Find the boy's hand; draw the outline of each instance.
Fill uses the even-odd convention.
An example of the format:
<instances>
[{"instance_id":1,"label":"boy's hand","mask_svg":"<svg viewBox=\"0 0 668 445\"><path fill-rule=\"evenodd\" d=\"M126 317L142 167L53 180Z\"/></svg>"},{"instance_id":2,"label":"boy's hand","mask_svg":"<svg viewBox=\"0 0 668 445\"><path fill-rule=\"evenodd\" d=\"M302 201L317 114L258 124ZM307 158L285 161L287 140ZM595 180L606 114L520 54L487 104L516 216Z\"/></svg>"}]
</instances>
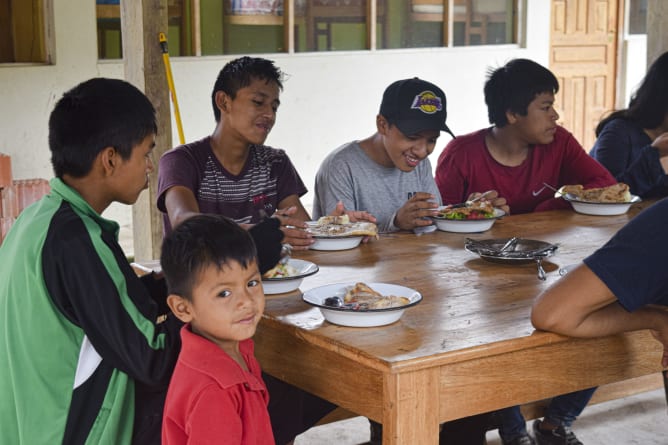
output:
<instances>
[{"instance_id":1,"label":"boy's hand","mask_svg":"<svg viewBox=\"0 0 668 445\"><path fill-rule=\"evenodd\" d=\"M280 209L276 211L272 217L280 221L280 229L284 234L284 242L291 245L293 250L308 250L310 245L313 244L314 240L311 234L305 230L307 228L307 224L303 221L297 218L292 217L298 209L295 206L284 209Z\"/></svg>"},{"instance_id":2,"label":"boy's hand","mask_svg":"<svg viewBox=\"0 0 668 445\"><path fill-rule=\"evenodd\" d=\"M265 218L263 221L250 228L249 232L255 243L258 255L258 260L260 273L263 274L275 266L280 259L281 252L284 235L280 228L280 221L275 218Z\"/></svg>"},{"instance_id":3,"label":"boy's hand","mask_svg":"<svg viewBox=\"0 0 668 445\"><path fill-rule=\"evenodd\" d=\"M348 215L351 222L366 221L376 223L376 218L370 213L366 211L362 210L346 210L344 205L342 201L339 201L336 206L334 210L330 214L330 216L337 216Z\"/></svg>"},{"instance_id":4,"label":"boy's hand","mask_svg":"<svg viewBox=\"0 0 668 445\"><path fill-rule=\"evenodd\" d=\"M416 227L427 226L434 223L429 217L436 216L438 206L436 196L425 192L418 192L405 203L397 212L395 218L394 225L404 230L410 230Z\"/></svg>"},{"instance_id":5,"label":"boy's hand","mask_svg":"<svg viewBox=\"0 0 668 445\"><path fill-rule=\"evenodd\" d=\"M490 190L482 193L478 192L473 193L468 197L467 201L470 201L474 199L478 199L480 196L484 195L483 199L490 202L493 207L503 210L506 214L510 214L510 210L506 199L500 196L496 190Z\"/></svg>"},{"instance_id":6,"label":"boy's hand","mask_svg":"<svg viewBox=\"0 0 668 445\"><path fill-rule=\"evenodd\" d=\"M337 216L348 215L351 222L367 221L369 222L376 223L377 219L370 213L366 211L362 210L346 210L344 205L342 201L338 201L336 206L334 210L330 213L330 216ZM366 236L362 239L362 243L366 243L370 240L370 236Z\"/></svg>"}]
</instances>

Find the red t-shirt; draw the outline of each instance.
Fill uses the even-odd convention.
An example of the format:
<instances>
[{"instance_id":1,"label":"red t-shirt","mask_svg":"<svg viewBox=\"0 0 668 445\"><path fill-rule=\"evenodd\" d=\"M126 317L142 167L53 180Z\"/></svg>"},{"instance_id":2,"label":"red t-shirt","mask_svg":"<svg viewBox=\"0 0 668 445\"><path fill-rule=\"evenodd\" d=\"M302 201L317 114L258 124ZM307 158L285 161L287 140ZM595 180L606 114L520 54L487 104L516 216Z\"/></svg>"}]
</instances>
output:
<instances>
[{"instance_id":1,"label":"red t-shirt","mask_svg":"<svg viewBox=\"0 0 668 445\"><path fill-rule=\"evenodd\" d=\"M507 200L511 213L517 214L571 207L564 199L554 199L554 191L544 185L546 183L556 188L569 184L581 184L586 188L610 186L618 181L600 164L587 154L571 133L561 127L557 127L554 139L550 144L530 146L527 157L519 166L509 167L498 163L490 154L485 143L485 136L490 129L484 129L453 139L439 156L435 177L444 204L451 204L465 201L471 193L495 190Z\"/></svg>"},{"instance_id":2,"label":"red t-shirt","mask_svg":"<svg viewBox=\"0 0 668 445\"><path fill-rule=\"evenodd\" d=\"M211 341L192 333L188 324L181 329L182 347L169 387L165 404L162 429L162 445L187 444L204 445L208 444L245 445L275 445L267 407L269 396L261 375L260 365L253 355L254 347L251 339L240 342L239 348L249 371L243 370L234 360Z\"/></svg>"}]
</instances>

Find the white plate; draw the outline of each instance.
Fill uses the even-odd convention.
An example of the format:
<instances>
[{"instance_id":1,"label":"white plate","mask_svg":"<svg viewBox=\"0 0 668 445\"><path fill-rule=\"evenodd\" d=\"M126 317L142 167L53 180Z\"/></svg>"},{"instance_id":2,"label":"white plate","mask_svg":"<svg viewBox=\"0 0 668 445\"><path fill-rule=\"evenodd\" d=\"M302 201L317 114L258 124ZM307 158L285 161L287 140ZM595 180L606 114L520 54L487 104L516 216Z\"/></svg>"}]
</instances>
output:
<instances>
[{"instance_id":1,"label":"white plate","mask_svg":"<svg viewBox=\"0 0 668 445\"><path fill-rule=\"evenodd\" d=\"M575 199L567 194L562 197L569 202L575 211L582 214L606 216L615 215L620 215L626 213L632 204L641 202L641 198L635 195L631 195L631 201L624 203L608 203L586 202Z\"/></svg>"},{"instance_id":2,"label":"white plate","mask_svg":"<svg viewBox=\"0 0 668 445\"><path fill-rule=\"evenodd\" d=\"M267 294L275 294L291 292L299 288L304 278L319 272L319 267L315 264L311 262L292 258L288 260L288 265L294 267L298 271L296 275L286 277L274 278L262 278L264 293Z\"/></svg>"},{"instance_id":3,"label":"white plate","mask_svg":"<svg viewBox=\"0 0 668 445\"><path fill-rule=\"evenodd\" d=\"M416 290L399 285L384 283L367 283L369 287L384 295L391 295L409 297L410 303L406 305L394 308L362 310L355 310L325 306L324 301L327 297L338 296L342 299L349 288L353 287L355 283L337 283L323 286L308 290L302 296L303 301L319 308L326 320L331 323L344 326L359 327L366 327L381 326L393 323L400 319L406 309L419 303L422 299L422 295Z\"/></svg>"},{"instance_id":4,"label":"white plate","mask_svg":"<svg viewBox=\"0 0 668 445\"><path fill-rule=\"evenodd\" d=\"M329 251L346 250L357 247L361 242L364 237L362 236L338 236L334 235L332 236L313 236L314 242L309 248L313 250ZM309 226L313 226L317 225L317 221L309 221L305 224Z\"/></svg>"},{"instance_id":5,"label":"white plate","mask_svg":"<svg viewBox=\"0 0 668 445\"><path fill-rule=\"evenodd\" d=\"M348 236L346 237L314 237L315 242L311 244L310 249L315 250L328 251L345 250L355 248L361 243L363 236Z\"/></svg>"},{"instance_id":6,"label":"white plate","mask_svg":"<svg viewBox=\"0 0 668 445\"><path fill-rule=\"evenodd\" d=\"M437 228L442 231L462 233L466 233L483 232L490 229L492 227L496 220L504 216L505 212L502 209L494 208L494 217L490 218L475 220L463 220L449 219L441 217L433 217ZM439 208L439 210L445 208L445 206Z\"/></svg>"},{"instance_id":7,"label":"white plate","mask_svg":"<svg viewBox=\"0 0 668 445\"><path fill-rule=\"evenodd\" d=\"M162 272L161 266L159 260L145 260L147 261L136 262L132 262L131 265L135 270L136 273L140 276L153 272L157 274Z\"/></svg>"}]
</instances>

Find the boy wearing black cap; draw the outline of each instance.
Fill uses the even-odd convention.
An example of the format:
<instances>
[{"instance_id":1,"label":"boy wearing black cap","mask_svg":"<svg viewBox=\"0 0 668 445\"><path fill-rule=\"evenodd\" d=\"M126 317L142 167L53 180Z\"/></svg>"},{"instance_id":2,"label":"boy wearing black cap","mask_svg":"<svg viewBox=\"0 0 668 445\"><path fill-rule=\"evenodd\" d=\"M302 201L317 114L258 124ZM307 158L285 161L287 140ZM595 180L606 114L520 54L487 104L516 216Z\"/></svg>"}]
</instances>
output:
<instances>
[{"instance_id":1,"label":"boy wearing black cap","mask_svg":"<svg viewBox=\"0 0 668 445\"><path fill-rule=\"evenodd\" d=\"M340 200L346 209L364 209L376 217L379 231L386 232L401 230L424 230L433 224L428 217L435 214L435 209L441 204L441 198L433 177L432 170L428 157L433 151L440 132L444 131L455 137L446 124L446 100L444 92L434 84L415 77L394 82L385 90L376 123L377 130L373 135L362 140L346 143L328 155L321 165L316 176L313 214L316 218L329 214ZM484 414L442 424L440 443L476 445L484 443L488 417ZM371 445L381 444L382 426L371 421ZM494 200L496 195L490 195Z\"/></svg>"},{"instance_id":2,"label":"boy wearing black cap","mask_svg":"<svg viewBox=\"0 0 668 445\"><path fill-rule=\"evenodd\" d=\"M371 212L377 219L379 231L384 232L413 229L431 225L433 221L424 218L435 214L435 209L441 204L441 198L433 178L432 169L428 157L433 151L442 130L452 134L446 123L446 98L442 90L432 83L416 78L395 81L385 90L379 113L376 118L377 131L371 137L346 143L328 155L321 165L316 176L313 214L315 218L331 213L340 200L346 209L361 209Z\"/></svg>"}]
</instances>

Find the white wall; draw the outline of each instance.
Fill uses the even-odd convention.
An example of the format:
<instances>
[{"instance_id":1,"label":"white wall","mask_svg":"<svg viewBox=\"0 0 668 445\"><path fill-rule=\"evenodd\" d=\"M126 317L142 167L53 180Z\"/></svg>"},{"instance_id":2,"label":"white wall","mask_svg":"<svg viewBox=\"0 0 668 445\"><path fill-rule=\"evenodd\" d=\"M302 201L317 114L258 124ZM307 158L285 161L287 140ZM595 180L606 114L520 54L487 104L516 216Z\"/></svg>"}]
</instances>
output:
<instances>
[{"instance_id":1,"label":"white wall","mask_svg":"<svg viewBox=\"0 0 668 445\"><path fill-rule=\"evenodd\" d=\"M622 68L620 72L622 90L617 98L617 108L627 108L631 96L642 80L647 70L647 35L642 35L630 35L625 37L622 46L622 55L623 59L620 63Z\"/></svg>"},{"instance_id":2,"label":"white wall","mask_svg":"<svg viewBox=\"0 0 668 445\"><path fill-rule=\"evenodd\" d=\"M265 54L291 77L285 82L277 123L267 141L269 145L286 149L309 189L313 187L314 176L320 162L328 152L345 142L370 135L375 129L375 118L383 91L387 85L397 79L416 76L432 81L444 89L447 97L448 124L455 134L462 134L488 125L482 90L487 70L516 57L530 58L544 65L548 63L550 0L531 0L526 7L526 45L516 45L323 53ZM123 78L122 62L98 62L97 55L94 3L74 0L58 0L54 5L56 64L48 66L0 66L0 120L3 124L0 134L0 152L12 155L13 174L16 179L52 176L47 141L47 124L50 111L63 92L85 79L96 76ZM219 70L231 57L171 58L172 68L186 140L190 141L212 133L214 122L210 101L211 89ZM114 206L104 214L118 220L127 228L132 217L128 207ZM445 133L432 158L433 163L450 137ZM302 199L310 209L312 197L311 192ZM176 125L173 125L173 142L177 145Z\"/></svg>"}]
</instances>

